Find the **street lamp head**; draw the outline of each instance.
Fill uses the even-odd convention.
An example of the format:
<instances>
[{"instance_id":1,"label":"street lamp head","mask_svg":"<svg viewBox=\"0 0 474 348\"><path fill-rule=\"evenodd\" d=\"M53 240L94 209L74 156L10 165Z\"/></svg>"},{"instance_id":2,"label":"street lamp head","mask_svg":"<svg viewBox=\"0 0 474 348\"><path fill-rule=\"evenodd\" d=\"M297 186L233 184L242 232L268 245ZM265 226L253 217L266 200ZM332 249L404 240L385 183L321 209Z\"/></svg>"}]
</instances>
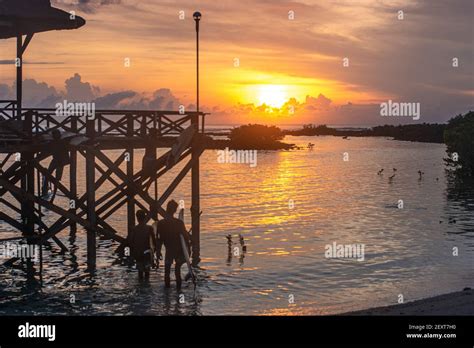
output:
<instances>
[{"instance_id":1,"label":"street lamp head","mask_svg":"<svg viewBox=\"0 0 474 348\"><path fill-rule=\"evenodd\" d=\"M199 21L200 20L202 15L201 14L200 12L196 11L195 13L194 11L193 17L195 21Z\"/></svg>"}]
</instances>

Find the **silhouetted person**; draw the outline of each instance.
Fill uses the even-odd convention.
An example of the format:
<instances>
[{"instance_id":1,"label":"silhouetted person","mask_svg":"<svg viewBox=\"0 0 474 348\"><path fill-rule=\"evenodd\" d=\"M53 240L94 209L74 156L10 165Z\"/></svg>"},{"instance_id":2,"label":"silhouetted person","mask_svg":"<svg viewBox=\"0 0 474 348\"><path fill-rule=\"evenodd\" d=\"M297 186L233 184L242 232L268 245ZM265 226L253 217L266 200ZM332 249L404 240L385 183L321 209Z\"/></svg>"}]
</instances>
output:
<instances>
[{"instance_id":1,"label":"silhouetted person","mask_svg":"<svg viewBox=\"0 0 474 348\"><path fill-rule=\"evenodd\" d=\"M52 155L52 159L48 167L48 171L51 176L56 169L56 179L60 181L62 177L63 173L64 167L70 163L70 159L67 144L65 140L61 139L61 134L59 130L56 129L52 131L53 142L51 144ZM42 191L43 196L48 194L48 181L45 176L43 180Z\"/></svg>"},{"instance_id":2,"label":"silhouetted person","mask_svg":"<svg viewBox=\"0 0 474 348\"><path fill-rule=\"evenodd\" d=\"M151 266L153 261L152 244L156 244L155 236L152 227L146 224L147 218L145 211L139 209L136 214L138 224L132 229L128 238L128 243L131 249L131 254L135 260L139 274L139 279L143 280L144 276L147 281L149 278Z\"/></svg>"},{"instance_id":3,"label":"silhouetted person","mask_svg":"<svg viewBox=\"0 0 474 348\"><path fill-rule=\"evenodd\" d=\"M168 217L157 222L157 254L160 254L163 243L165 247L165 287L170 288L170 274L173 261L175 264L175 273L177 288L178 292L181 288L181 266L186 262L180 239L180 234L184 237L186 245L189 247L190 237L186 229L184 222L174 217L178 207L178 203L174 200L168 201L166 212L167 210Z\"/></svg>"}]
</instances>

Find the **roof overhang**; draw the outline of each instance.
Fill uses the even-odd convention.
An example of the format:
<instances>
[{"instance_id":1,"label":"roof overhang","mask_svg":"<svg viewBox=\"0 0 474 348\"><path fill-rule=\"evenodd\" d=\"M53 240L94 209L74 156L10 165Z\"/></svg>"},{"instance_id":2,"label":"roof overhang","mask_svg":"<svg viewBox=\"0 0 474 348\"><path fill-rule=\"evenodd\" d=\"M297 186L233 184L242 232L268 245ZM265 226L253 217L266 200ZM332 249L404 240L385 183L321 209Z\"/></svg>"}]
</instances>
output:
<instances>
[{"instance_id":1,"label":"roof overhang","mask_svg":"<svg viewBox=\"0 0 474 348\"><path fill-rule=\"evenodd\" d=\"M86 22L83 18L53 7L51 7L50 0L0 0L0 39L6 39L23 35L30 35L36 33L57 30L66 30L77 29L83 26Z\"/></svg>"}]
</instances>

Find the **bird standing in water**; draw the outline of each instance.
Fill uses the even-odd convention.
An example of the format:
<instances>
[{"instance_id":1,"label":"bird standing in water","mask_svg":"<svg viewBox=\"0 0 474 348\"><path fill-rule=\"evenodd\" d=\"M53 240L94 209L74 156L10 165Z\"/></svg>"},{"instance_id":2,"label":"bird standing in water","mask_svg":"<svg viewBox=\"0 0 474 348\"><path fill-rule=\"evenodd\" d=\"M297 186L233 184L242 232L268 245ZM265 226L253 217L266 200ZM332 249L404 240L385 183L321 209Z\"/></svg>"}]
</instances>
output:
<instances>
[{"instance_id":1,"label":"bird standing in water","mask_svg":"<svg viewBox=\"0 0 474 348\"><path fill-rule=\"evenodd\" d=\"M240 244L242 248L243 251L246 252L247 248L245 244L245 242L244 237L240 234L239 233L239 238Z\"/></svg>"}]
</instances>

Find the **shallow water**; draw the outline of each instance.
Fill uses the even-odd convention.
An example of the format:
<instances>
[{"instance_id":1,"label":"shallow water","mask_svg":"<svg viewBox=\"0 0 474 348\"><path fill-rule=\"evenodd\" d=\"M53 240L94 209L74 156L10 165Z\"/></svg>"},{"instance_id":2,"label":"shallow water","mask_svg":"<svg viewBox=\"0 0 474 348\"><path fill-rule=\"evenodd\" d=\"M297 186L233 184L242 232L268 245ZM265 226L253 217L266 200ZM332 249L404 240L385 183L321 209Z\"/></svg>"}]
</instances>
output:
<instances>
[{"instance_id":1,"label":"shallow water","mask_svg":"<svg viewBox=\"0 0 474 348\"><path fill-rule=\"evenodd\" d=\"M258 167L252 168L245 164L218 164L216 151L207 151L202 155L201 176L202 234L201 238L202 268L198 271L199 283L195 294L191 283L184 287L184 303L180 303L175 288L164 292L161 269L153 273L150 285L139 285L135 271L113 253L118 243L105 240L98 240L98 270L92 278L85 273L85 233L80 229L74 242L70 240L68 230L58 236L72 251L63 255L54 243L44 249L44 285L41 292L27 288L22 269L2 269L0 276L0 313L9 314L147 315L182 314L186 315L255 314L267 315L330 314L397 303L400 293L406 301L459 290L474 285L474 189L472 185L457 187L446 177L443 160L445 145L402 142L382 138L286 137L287 142L305 145L309 142L316 144L313 150L258 152ZM325 246L334 242L341 244L364 243L365 259L329 259L325 257ZM110 218L110 223L125 235L126 210L120 210ZM190 205L190 179L186 178L173 196L176 200L184 199ZM232 233L234 244L241 256L229 255L226 237ZM243 234L248 251L242 254L237 234ZM172 174L159 183L159 190L163 190L171 179ZM52 214L45 216L45 221L54 222L57 216ZM109 189L106 185L97 192L98 198ZM393 172L393 167L397 168L396 177L390 182L388 178ZM0 224L0 231L9 231L10 227ZM397 208L398 200L403 200L404 209ZM453 257L453 247L458 247L459 255ZM418 170L425 172L423 179L419 181ZM382 177L376 174L381 167L385 169ZM1 233L5 238L16 234ZM347 151L349 161L342 160ZM294 303L289 303L290 295L294 296ZM76 303L70 303L73 295Z\"/></svg>"}]
</instances>

